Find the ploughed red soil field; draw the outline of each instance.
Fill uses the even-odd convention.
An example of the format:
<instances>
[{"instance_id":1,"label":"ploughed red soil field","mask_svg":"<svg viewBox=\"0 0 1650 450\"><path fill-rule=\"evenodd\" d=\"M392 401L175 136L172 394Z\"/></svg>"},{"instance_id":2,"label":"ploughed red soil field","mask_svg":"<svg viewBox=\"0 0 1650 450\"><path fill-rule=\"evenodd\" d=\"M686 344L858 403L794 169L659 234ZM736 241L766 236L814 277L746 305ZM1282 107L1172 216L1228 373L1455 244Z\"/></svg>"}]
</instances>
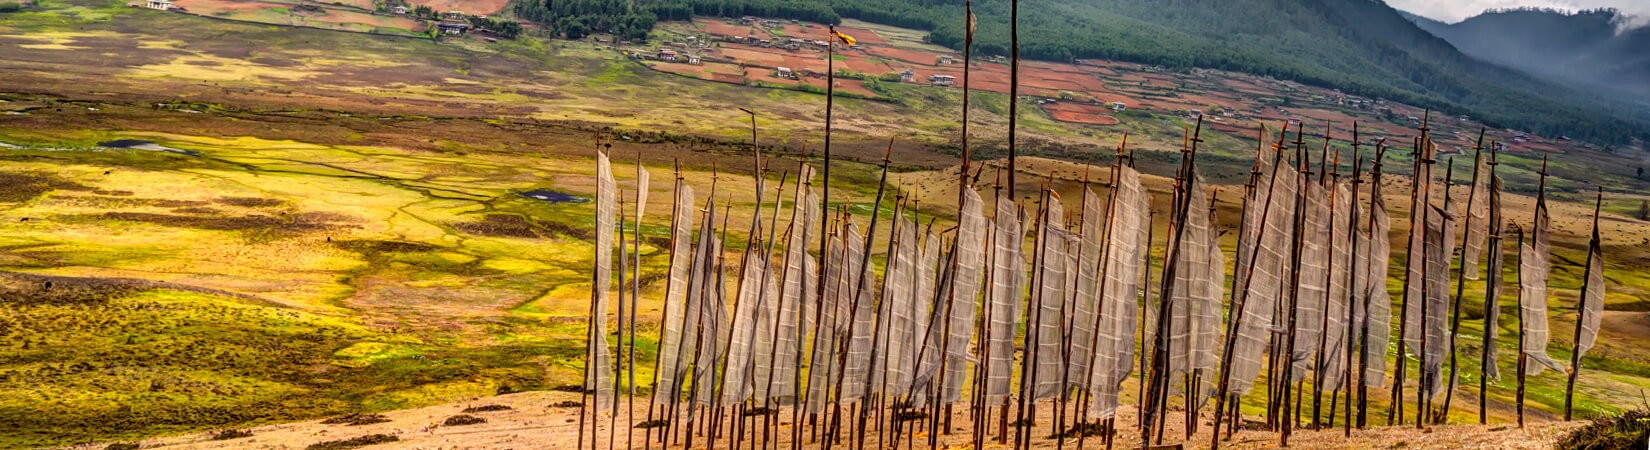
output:
<instances>
[{"instance_id":1,"label":"ploughed red soil field","mask_svg":"<svg viewBox=\"0 0 1650 450\"><path fill-rule=\"evenodd\" d=\"M1194 111L1204 113L1212 129L1249 139L1263 122L1273 129L1284 123L1332 124L1332 133L1349 135L1353 121L1365 132L1403 139L1412 136L1424 111L1412 106L1346 95L1341 92L1258 76L1205 70L1173 71L1157 67L1103 60L1079 60L1072 62L1022 61L1020 69L1020 95L1062 100L1043 107L1056 121L1092 125L1119 124L1109 105L1115 102L1132 109L1190 117ZM828 39L824 25L779 20L775 23L745 25L736 20L696 19L690 24L717 43L684 51L703 57L707 64L722 63L744 67L744 77L737 71L647 61L653 69L735 84L754 83L824 87L823 73L829 72L825 49L810 43ZM955 76L953 87L962 87L964 71L960 55L902 36L890 38L868 28L841 25L836 29L856 39L855 47L837 46L835 70L874 76L910 71L913 84L930 85L933 75ZM1010 90L1010 66L1001 60L976 54L968 85L973 90L1007 94ZM1462 131L1479 125L1462 121L1459 129L1436 134L1440 142L1467 145L1477 134ZM1559 142L1529 136L1519 140L1524 149L1559 149ZM857 80L840 80L837 90L876 97ZM1511 130L1491 130L1489 137L1508 142L1521 133ZM793 70L801 80L777 77L779 67ZM792 38L804 41L797 49L784 48ZM1273 106L1286 97L1292 101L1285 107ZM771 41L766 47L759 40Z\"/></svg>"},{"instance_id":2,"label":"ploughed red soil field","mask_svg":"<svg viewBox=\"0 0 1650 450\"><path fill-rule=\"evenodd\" d=\"M1104 106L1066 102L1056 102L1042 105L1043 109L1049 113L1051 117L1058 121L1074 123L1097 125L1114 125L1118 123L1117 119L1111 115L1112 110Z\"/></svg>"}]
</instances>

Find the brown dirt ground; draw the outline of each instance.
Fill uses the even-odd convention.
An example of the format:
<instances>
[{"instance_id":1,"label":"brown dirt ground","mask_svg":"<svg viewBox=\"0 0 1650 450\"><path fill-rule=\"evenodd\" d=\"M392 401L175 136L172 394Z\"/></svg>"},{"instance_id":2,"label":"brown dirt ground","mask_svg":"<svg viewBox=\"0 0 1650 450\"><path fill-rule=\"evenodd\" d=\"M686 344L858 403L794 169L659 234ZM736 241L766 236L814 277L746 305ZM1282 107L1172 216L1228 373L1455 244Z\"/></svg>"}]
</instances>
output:
<instances>
[{"instance_id":1,"label":"brown dirt ground","mask_svg":"<svg viewBox=\"0 0 1650 450\"><path fill-rule=\"evenodd\" d=\"M209 432L140 441L142 448L197 449L255 448L296 449L317 443L376 434L396 435L398 441L371 447L386 449L573 448L580 435L578 394L567 392L533 392L472 399L445 405L382 413L386 422L361 425L329 424L313 421L250 428L251 437L215 442ZM1376 427L1352 431L1350 437L1343 436L1344 430L1296 430L1290 441L1290 448L1317 449L1384 448L1439 449L1546 449L1567 430L1579 426L1581 422L1535 422L1522 429L1507 424L1438 426L1421 429L1410 427ZM612 438L615 448L641 448L648 434L646 429L613 428L611 414L603 411L596 425L597 448L606 448ZM1164 443L1184 443L1186 448L1208 448L1210 422L1207 414L1197 433L1186 439L1182 412L1170 410L1165 427ZM950 432L937 437L939 448L970 448L971 435L967 407L954 408ZM1275 448L1279 443L1277 433L1245 427L1220 448L1243 449ZM1118 434L1113 448L1138 448L1134 405L1125 405L1118 411ZM1057 448L1056 441L1048 436L1053 408L1047 401L1040 407L1031 447L1041 449ZM792 429L790 409L780 409L772 436L782 448L789 448ZM447 427L443 422L462 413L485 419L483 423ZM634 424L646 419L647 399L636 399ZM865 447L874 448L880 433L871 419ZM812 428L803 425L803 448L821 448L822 444L809 438ZM996 443L997 428L993 425L986 435L986 448L1009 448ZM464 409L492 405L510 407L506 410L464 413ZM733 448L730 433L726 431L713 448ZM916 446L926 446L926 428L904 438L917 439ZM740 439L747 445L761 440L760 434L747 434ZM1095 435L1085 439L1088 448L1103 448ZM618 403L621 423L629 407L622 397ZM696 436L694 449L711 446L703 436ZM853 433L843 432L845 446L854 444ZM1076 448L1076 438L1065 441L1064 447ZM892 445L892 435L883 435L886 443ZM1245 417L1246 424L1260 418ZM557 406L566 401L575 406Z\"/></svg>"}]
</instances>

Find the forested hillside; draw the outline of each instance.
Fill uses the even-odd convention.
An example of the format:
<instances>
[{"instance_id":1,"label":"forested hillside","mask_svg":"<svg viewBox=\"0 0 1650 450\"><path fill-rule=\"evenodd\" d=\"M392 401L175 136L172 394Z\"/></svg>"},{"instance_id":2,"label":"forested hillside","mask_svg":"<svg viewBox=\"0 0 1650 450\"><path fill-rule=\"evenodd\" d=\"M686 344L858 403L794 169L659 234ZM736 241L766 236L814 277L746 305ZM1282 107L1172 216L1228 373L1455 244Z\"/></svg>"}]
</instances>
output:
<instances>
[{"instance_id":1,"label":"forested hillside","mask_svg":"<svg viewBox=\"0 0 1650 450\"><path fill-rule=\"evenodd\" d=\"M1573 81L1638 96L1642 102L1650 103L1650 27L1626 28L1627 18L1617 11L1608 9L1569 12L1547 9L1524 8L1490 11L1455 24L1448 24L1414 16L1408 16L1421 28L1449 42L1464 53L1483 60L1555 79Z\"/></svg>"},{"instance_id":2,"label":"forested hillside","mask_svg":"<svg viewBox=\"0 0 1650 450\"><path fill-rule=\"evenodd\" d=\"M1492 125L1619 145L1650 136L1650 113L1624 102L1580 90L1571 90L1466 56L1446 42L1420 29L1397 11L1376 0L1025 0L1020 4L1022 56L1033 59L1058 60L1101 58L1162 65L1174 68L1204 67L1256 73L1478 117ZM698 15L734 17L747 14L833 23L840 17L929 30L929 41L954 48L961 47L964 24L963 0L836 0L830 4L785 0L638 0L625 14L653 11L677 13L686 10ZM979 19L975 50L985 54L1008 54L1008 0L976 0L974 7ZM542 23L585 20L579 5L624 5L616 0L516 0L556 5L548 15L523 15ZM517 11L543 9L529 5L517 7ZM622 29L620 34L634 34L634 29Z\"/></svg>"}]
</instances>

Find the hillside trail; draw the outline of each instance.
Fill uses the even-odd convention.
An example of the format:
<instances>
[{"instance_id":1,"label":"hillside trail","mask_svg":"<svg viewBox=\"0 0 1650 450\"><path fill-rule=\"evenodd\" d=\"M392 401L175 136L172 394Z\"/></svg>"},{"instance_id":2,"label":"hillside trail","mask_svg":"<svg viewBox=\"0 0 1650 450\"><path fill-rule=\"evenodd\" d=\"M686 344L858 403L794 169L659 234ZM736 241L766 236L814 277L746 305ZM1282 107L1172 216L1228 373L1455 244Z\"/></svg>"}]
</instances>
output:
<instances>
[{"instance_id":1,"label":"hillside trail","mask_svg":"<svg viewBox=\"0 0 1650 450\"><path fill-rule=\"evenodd\" d=\"M562 402L577 401L577 394L565 392L529 392L479 398L435 406L386 412L387 422L358 426L322 424L320 420L251 427L252 437L215 441L210 432L140 440L141 448L192 449L302 449L315 444L377 434L395 435L398 441L366 446L375 449L577 449L579 408L552 406ZM1378 427L1354 431L1346 438L1341 429L1313 431L1306 427L1295 432L1288 448L1298 449L1549 449L1564 433L1586 422L1533 422L1523 429L1507 423L1438 426L1419 429L1412 426ZM1277 433L1245 429L1220 447L1224 449L1256 449L1279 448ZM1187 449L1208 448L1207 422L1189 441L1184 439L1182 414L1170 410L1164 443L1184 442ZM1134 406L1126 405L1119 410L1119 433L1113 449L1139 448ZM940 436L940 448L971 449L966 408L958 408L953 424L954 434ZM458 426L441 425L447 418L462 414L465 408L499 404L512 409L467 414L486 419L486 423ZM1033 449L1057 449L1056 441L1048 438L1050 427L1046 418L1037 425ZM784 437L776 448L789 449L789 410L781 410L774 438ZM644 448L645 430L636 429L629 447L621 428L613 448ZM604 417L599 427L599 448L608 449L609 421ZM871 430L863 448L894 448L891 440L884 440L885 447L878 447L876 430ZM925 433L918 433L916 442L900 442L898 448L928 448ZM995 444L994 428L983 449L1010 449L1013 439L1006 445ZM637 423L645 420L646 402L639 398L636 404ZM1106 445L1091 435L1083 448L1103 449ZM820 443L809 440L805 426L803 449L823 448ZM835 448L856 448L844 429L844 442ZM749 436L741 446L749 449L752 441L760 442L760 429L752 440ZM725 436L713 448L733 448ZM708 448L702 437L696 437L695 449ZM1063 448L1077 449L1076 439L1068 439ZM1052 412L1046 404L1038 413L1045 418ZM104 447L100 444L72 448L91 449ZM1260 419L1246 416L1245 423ZM622 419L625 404L620 402Z\"/></svg>"}]
</instances>

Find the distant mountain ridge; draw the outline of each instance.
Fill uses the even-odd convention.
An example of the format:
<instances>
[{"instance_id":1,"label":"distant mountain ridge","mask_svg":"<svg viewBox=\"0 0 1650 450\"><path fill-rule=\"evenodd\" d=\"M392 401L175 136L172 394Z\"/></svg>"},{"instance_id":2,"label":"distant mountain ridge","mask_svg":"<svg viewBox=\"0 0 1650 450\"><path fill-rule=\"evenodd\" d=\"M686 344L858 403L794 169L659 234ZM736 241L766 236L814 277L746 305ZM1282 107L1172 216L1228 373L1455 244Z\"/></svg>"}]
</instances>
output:
<instances>
[{"instance_id":1,"label":"distant mountain ridge","mask_svg":"<svg viewBox=\"0 0 1650 450\"><path fill-rule=\"evenodd\" d=\"M1020 0L1021 55L1031 59L1062 60L1096 58L1164 65L1172 68L1203 67L1265 75L1477 117L1493 126L1524 130L1551 137L1564 135L1592 142L1617 145L1650 138L1650 109L1584 89L1571 88L1463 54L1452 43L1424 30L1381 0ZM835 0L831 7L843 17L929 30L928 41L960 50L964 28L962 0ZM979 18L975 42L977 53L1006 55L1008 47L1008 0L973 0L974 11Z\"/></svg>"},{"instance_id":2,"label":"distant mountain ridge","mask_svg":"<svg viewBox=\"0 0 1650 450\"><path fill-rule=\"evenodd\" d=\"M1573 12L1539 8L1492 10L1453 24L1405 13L1406 17L1422 29L1449 42L1463 53L1482 60L1547 78L1574 82L1636 95L1643 104L1650 104L1650 26L1630 26L1634 19L1612 8Z\"/></svg>"}]
</instances>

